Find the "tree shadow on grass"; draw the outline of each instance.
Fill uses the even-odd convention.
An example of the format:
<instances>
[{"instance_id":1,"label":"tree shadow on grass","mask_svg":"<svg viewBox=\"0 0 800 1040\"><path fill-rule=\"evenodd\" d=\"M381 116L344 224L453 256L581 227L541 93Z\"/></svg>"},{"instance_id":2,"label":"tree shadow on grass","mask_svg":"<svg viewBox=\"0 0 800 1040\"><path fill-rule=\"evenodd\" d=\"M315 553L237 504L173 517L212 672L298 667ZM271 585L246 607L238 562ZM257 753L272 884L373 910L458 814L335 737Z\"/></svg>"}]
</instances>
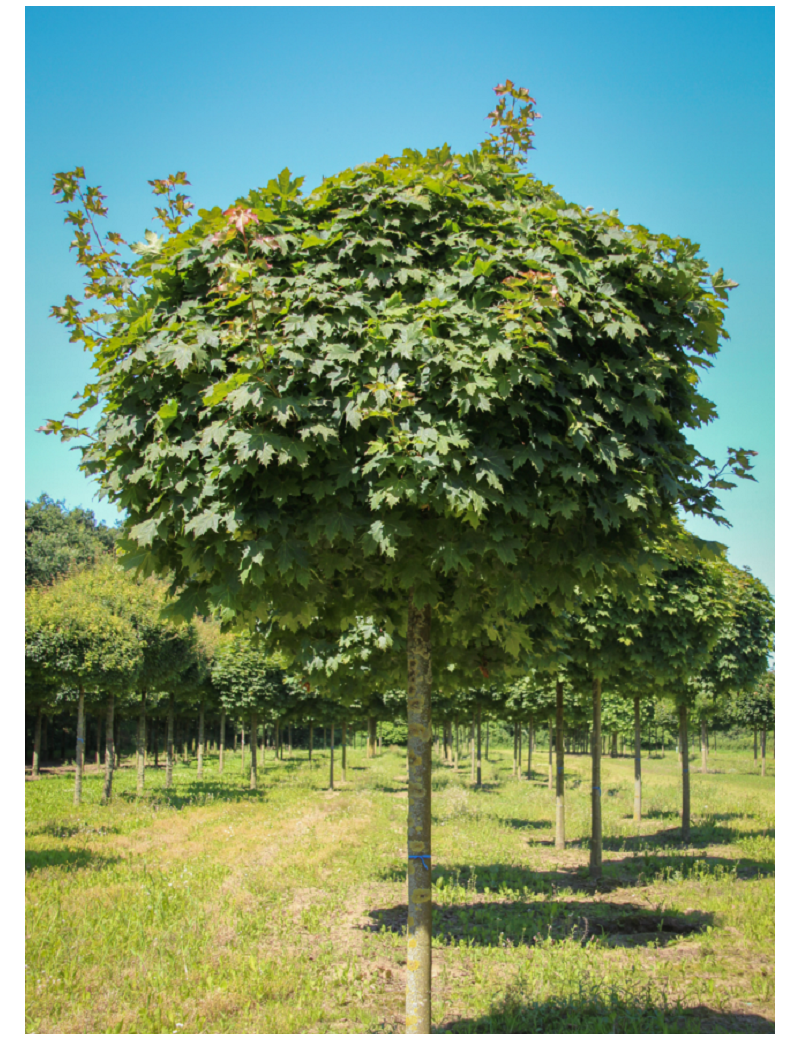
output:
<instances>
[{"instance_id":1,"label":"tree shadow on grass","mask_svg":"<svg viewBox=\"0 0 800 1040\"><path fill-rule=\"evenodd\" d=\"M25 850L25 867L26 873L32 870L53 867L57 867L72 870L89 868L96 869L101 869L113 863L119 862L120 857L99 856L94 853L84 849L40 849L40 850Z\"/></svg>"},{"instance_id":2,"label":"tree shadow on grass","mask_svg":"<svg viewBox=\"0 0 800 1040\"><path fill-rule=\"evenodd\" d=\"M737 879L750 880L769 873L764 864L752 859L731 860L720 857L684 855L648 856L635 854L624 858L604 861L600 876L591 876L588 864L560 866L550 870L533 870L527 867L504 864L434 864L432 871L433 884L443 878L449 884L473 891L477 895L505 892L512 896L554 895L562 891L577 893L609 893L621 888L631 888L663 878L703 881L734 875ZM396 863L380 872L379 880L401 882L407 877L407 865Z\"/></svg>"},{"instance_id":3,"label":"tree shadow on grass","mask_svg":"<svg viewBox=\"0 0 800 1040\"><path fill-rule=\"evenodd\" d=\"M478 947L531 946L547 941L568 941L583 945L591 941L602 947L663 947L703 932L713 921L713 915L699 911L679 913L648 908L632 903L612 903L588 901L569 901L482 900L475 895L469 902L433 906L433 939L445 947L465 942ZM370 925L365 926L368 931L405 935L407 920L406 903L369 910Z\"/></svg>"},{"instance_id":4,"label":"tree shadow on grass","mask_svg":"<svg viewBox=\"0 0 800 1040\"><path fill-rule=\"evenodd\" d=\"M145 789L144 795L140 796L134 791L115 792L114 797L129 803L149 804L154 807L180 810L184 808L217 802L230 803L238 803L258 801L268 796L275 785L260 778L257 790L251 791L243 779L241 787L217 782L197 781L188 785L182 784L177 790L157 789Z\"/></svg>"},{"instance_id":5,"label":"tree shadow on grass","mask_svg":"<svg viewBox=\"0 0 800 1040\"><path fill-rule=\"evenodd\" d=\"M580 998L553 997L539 1003L533 997L505 996L485 1015L473 1018L447 1016L431 1030L438 1034L474 1033L479 1034L536 1034L605 1033L638 1034L663 1033L775 1033L775 1023L758 1014L722 1013L704 1005L668 1007L656 995L647 992L621 998L613 991L609 994L598 994Z\"/></svg>"}]
</instances>

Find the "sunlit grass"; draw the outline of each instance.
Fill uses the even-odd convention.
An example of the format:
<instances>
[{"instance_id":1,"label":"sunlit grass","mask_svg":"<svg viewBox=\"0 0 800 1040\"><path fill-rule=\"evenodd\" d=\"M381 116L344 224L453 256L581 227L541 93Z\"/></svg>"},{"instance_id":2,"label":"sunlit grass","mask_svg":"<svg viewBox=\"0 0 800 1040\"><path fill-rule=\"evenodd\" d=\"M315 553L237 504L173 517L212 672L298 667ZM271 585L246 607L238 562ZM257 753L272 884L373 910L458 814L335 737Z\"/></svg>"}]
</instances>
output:
<instances>
[{"instance_id":1,"label":"sunlit grass","mask_svg":"<svg viewBox=\"0 0 800 1040\"><path fill-rule=\"evenodd\" d=\"M269 756L253 795L239 757L229 754L221 778L212 757L200 782L194 765L177 765L174 791L163 791L164 770L148 769L146 797L137 800L133 768L117 772L113 804L100 806L101 776L90 771L84 780L84 805L72 807L72 775L47 776L26 783L27 981L29 1032L401 1032L404 997L405 809L403 753L386 750L375 761L350 750L348 784L329 794L327 754L317 751L312 767L301 751L282 763ZM437 1032L772 1032L774 992L774 778L756 776L746 753L720 752L711 759L712 774L692 773L693 844L679 843L680 778L674 752L645 761L645 819L640 829L632 822L633 760L603 759L604 876L596 886L588 874L590 760L582 755L567 758L567 849L553 849L553 794L547 788L545 755L536 754L533 780L511 781L511 751L493 747L482 791L469 784L469 763L463 760L458 774L437 760L433 776L434 1012Z\"/></svg>"}]
</instances>

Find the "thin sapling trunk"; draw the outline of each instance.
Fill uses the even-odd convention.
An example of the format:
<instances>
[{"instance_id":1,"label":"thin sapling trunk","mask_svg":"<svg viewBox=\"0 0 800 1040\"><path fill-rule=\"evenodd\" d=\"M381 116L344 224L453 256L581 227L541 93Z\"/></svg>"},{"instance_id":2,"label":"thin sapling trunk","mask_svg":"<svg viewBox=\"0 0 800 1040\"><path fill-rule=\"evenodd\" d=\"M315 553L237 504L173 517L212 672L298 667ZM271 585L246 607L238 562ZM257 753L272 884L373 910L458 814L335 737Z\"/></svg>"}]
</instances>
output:
<instances>
[{"instance_id":1,"label":"thin sapling trunk","mask_svg":"<svg viewBox=\"0 0 800 1040\"><path fill-rule=\"evenodd\" d=\"M111 798L115 758L114 733L114 713L115 706L113 693L108 695L107 706L106 723L105 774L101 800L103 804L108 804Z\"/></svg>"},{"instance_id":2,"label":"thin sapling trunk","mask_svg":"<svg viewBox=\"0 0 800 1040\"><path fill-rule=\"evenodd\" d=\"M556 814L555 849L565 849L565 789L564 756L563 696L563 686L562 682L556 682Z\"/></svg>"},{"instance_id":3,"label":"thin sapling trunk","mask_svg":"<svg viewBox=\"0 0 800 1040\"><path fill-rule=\"evenodd\" d=\"M431 935L432 931L431 840L431 606L420 609L414 605L412 590L409 595L409 608L407 641L408 671L408 903L407 934L406 1007L406 1034L431 1034Z\"/></svg>"},{"instance_id":4,"label":"thin sapling trunk","mask_svg":"<svg viewBox=\"0 0 800 1040\"><path fill-rule=\"evenodd\" d=\"M32 776L38 777L40 774L40 756L43 708L40 706L37 711L34 735L34 742L32 764Z\"/></svg>"},{"instance_id":5,"label":"thin sapling trunk","mask_svg":"<svg viewBox=\"0 0 800 1040\"><path fill-rule=\"evenodd\" d=\"M165 787L168 789L172 787L173 779L174 757L174 694L170 692L168 705L167 724L167 735Z\"/></svg>"},{"instance_id":6,"label":"thin sapling trunk","mask_svg":"<svg viewBox=\"0 0 800 1040\"><path fill-rule=\"evenodd\" d=\"M634 698L634 802L633 815L634 823L641 824L642 801L641 743L640 710L640 698L637 694Z\"/></svg>"},{"instance_id":7,"label":"thin sapling trunk","mask_svg":"<svg viewBox=\"0 0 800 1040\"><path fill-rule=\"evenodd\" d=\"M690 839L690 787L689 764L688 715L687 706L682 703L679 707L679 736L681 756L682 780L682 804L681 837L684 842L688 843Z\"/></svg>"},{"instance_id":8,"label":"thin sapling trunk","mask_svg":"<svg viewBox=\"0 0 800 1040\"><path fill-rule=\"evenodd\" d=\"M258 723L257 714L254 710L250 716L250 748L251 752L250 773L250 790L257 790L257 763L258 741Z\"/></svg>"},{"instance_id":9,"label":"thin sapling trunk","mask_svg":"<svg viewBox=\"0 0 800 1040\"><path fill-rule=\"evenodd\" d=\"M592 810L590 854L590 873L595 876L601 875L602 867L602 827L601 804L601 764L602 742L601 719L601 680L596 678L593 682L593 723L592 746Z\"/></svg>"},{"instance_id":10,"label":"thin sapling trunk","mask_svg":"<svg viewBox=\"0 0 800 1040\"><path fill-rule=\"evenodd\" d=\"M204 761L203 757L205 742L205 731L204 724L205 720L204 713L204 704L201 704L200 708L198 729L197 752L197 777L200 781L203 777L203 767Z\"/></svg>"},{"instance_id":11,"label":"thin sapling trunk","mask_svg":"<svg viewBox=\"0 0 800 1040\"><path fill-rule=\"evenodd\" d=\"M141 690L140 706L137 733L137 795L141 795L144 793L145 779L146 703L146 690Z\"/></svg>"}]
</instances>

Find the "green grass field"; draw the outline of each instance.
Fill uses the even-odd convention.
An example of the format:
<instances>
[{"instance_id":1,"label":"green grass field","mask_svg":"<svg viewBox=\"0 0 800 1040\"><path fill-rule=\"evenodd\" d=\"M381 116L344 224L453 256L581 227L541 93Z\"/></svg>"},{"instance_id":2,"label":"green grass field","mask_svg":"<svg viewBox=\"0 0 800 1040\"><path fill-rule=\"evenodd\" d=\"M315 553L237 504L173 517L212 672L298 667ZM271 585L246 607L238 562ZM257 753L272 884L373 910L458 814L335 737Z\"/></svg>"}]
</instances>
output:
<instances>
[{"instance_id":1,"label":"green grass field","mask_svg":"<svg viewBox=\"0 0 800 1040\"><path fill-rule=\"evenodd\" d=\"M318 750L312 767L303 751L280 763L269 754L257 794L250 793L237 756L229 753L222 777L212 757L200 783L194 766L177 765L174 792L163 793L164 769L147 768L147 797L137 800L133 768L117 771L113 805L100 806L101 775L90 768L84 778L84 805L72 807L72 773L46 775L26 783L27 1031L74 1033L404 1033L405 752L385 749L377 760L349 750L348 782L334 793L327 792L328 754ZM547 789L546 757L536 754L534 780L511 780L511 751L492 748L481 791L470 787L468 762L457 773L435 759L433 777L434 1031L441 1033L627 1032L642 1033L774 1032L774 777L754 775L752 754L722 751L711 756L711 774L692 774L693 842L688 848L679 841L680 776L674 752L644 761L644 821L640 831L632 823L633 763L631 758L603 759L604 877L595 885L588 876L590 759L567 756L567 850L553 848L554 794Z\"/></svg>"}]
</instances>

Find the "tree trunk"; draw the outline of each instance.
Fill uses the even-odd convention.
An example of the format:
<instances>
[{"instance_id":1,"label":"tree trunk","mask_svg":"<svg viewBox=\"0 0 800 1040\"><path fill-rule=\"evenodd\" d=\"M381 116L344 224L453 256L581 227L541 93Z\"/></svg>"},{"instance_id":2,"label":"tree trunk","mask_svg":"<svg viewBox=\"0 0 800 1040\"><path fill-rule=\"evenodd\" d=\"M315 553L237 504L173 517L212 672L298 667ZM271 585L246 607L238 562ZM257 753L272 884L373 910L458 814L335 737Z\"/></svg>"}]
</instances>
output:
<instances>
[{"instance_id":1,"label":"tree trunk","mask_svg":"<svg viewBox=\"0 0 800 1040\"><path fill-rule=\"evenodd\" d=\"M101 758L101 728L102 724L100 714L96 718L96 731L95 762L96 767L99 769Z\"/></svg>"},{"instance_id":2,"label":"tree trunk","mask_svg":"<svg viewBox=\"0 0 800 1040\"><path fill-rule=\"evenodd\" d=\"M408 900L406 994L406 1034L431 1034L431 936L432 930L431 851L431 607L420 609L414 605L412 590L409 595L407 643L408 667Z\"/></svg>"},{"instance_id":3,"label":"tree trunk","mask_svg":"<svg viewBox=\"0 0 800 1040\"><path fill-rule=\"evenodd\" d=\"M107 705L106 726L105 775L101 799L102 804L108 804L111 798L115 757L114 734L114 693L108 695Z\"/></svg>"},{"instance_id":4,"label":"tree trunk","mask_svg":"<svg viewBox=\"0 0 800 1040\"><path fill-rule=\"evenodd\" d=\"M701 770L705 775L708 771L708 746L707 725L704 719L701 722Z\"/></svg>"},{"instance_id":5,"label":"tree trunk","mask_svg":"<svg viewBox=\"0 0 800 1040\"><path fill-rule=\"evenodd\" d=\"M528 731L528 756L527 777L530 782L532 776L532 750L533 728L533 720L529 718Z\"/></svg>"},{"instance_id":6,"label":"tree trunk","mask_svg":"<svg viewBox=\"0 0 800 1040\"><path fill-rule=\"evenodd\" d=\"M146 690L141 690L140 706L137 733L137 795L144 794L145 780L146 716Z\"/></svg>"},{"instance_id":7,"label":"tree trunk","mask_svg":"<svg viewBox=\"0 0 800 1040\"><path fill-rule=\"evenodd\" d=\"M754 761L754 765L757 765L758 760L757 739L757 727L755 727L753 731L753 747Z\"/></svg>"},{"instance_id":8,"label":"tree trunk","mask_svg":"<svg viewBox=\"0 0 800 1040\"><path fill-rule=\"evenodd\" d=\"M633 819L636 824L641 824L642 794L641 749L640 704L640 698L638 694L634 699L634 798Z\"/></svg>"},{"instance_id":9,"label":"tree trunk","mask_svg":"<svg viewBox=\"0 0 800 1040\"><path fill-rule=\"evenodd\" d=\"M474 716L470 726L470 735L469 740L471 764L471 783L475 783L476 775L475 741L475 727Z\"/></svg>"},{"instance_id":10,"label":"tree trunk","mask_svg":"<svg viewBox=\"0 0 800 1040\"><path fill-rule=\"evenodd\" d=\"M173 779L174 757L174 695L171 691L169 697L166 736L167 745L166 752L166 764L165 787L168 789L172 787Z\"/></svg>"},{"instance_id":11,"label":"tree trunk","mask_svg":"<svg viewBox=\"0 0 800 1040\"><path fill-rule=\"evenodd\" d=\"M611 736L611 757L614 758L618 757L618 736L617 732L613 732Z\"/></svg>"},{"instance_id":12,"label":"tree trunk","mask_svg":"<svg viewBox=\"0 0 800 1040\"><path fill-rule=\"evenodd\" d=\"M595 678L593 682L593 711L592 760L592 826L590 850L590 873L595 876L599 876L602 871L602 827L601 804L601 758L602 742L601 719L601 680Z\"/></svg>"},{"instance_id":13,"label":"tree trunk","mask_svg":"<svg viewBox=\"0 0 800 1040\"><path fill-rule=\"evenodd\" d=\"M40 751L40 759L41 765L44 765L48 755L48 730L47 715L42 715L42 729Z\"/></svg>"},{"instance_id":14,"label":"tree trunk","mask_svg":"<svg viewBox=\"0 0 800 1040\"><path fill-rule=\"evenodd\" d=\"M329 790L334 790L334 753L335 735L334 726L331 724L330 731L330 767L329 786Z\"/></svg>"},{"instance_id":15,"label":"tree trunk","mask_svg":"<svg viewBox=\"0 0 800 1040\"><path fill-rule=\"evenodd\" d=\"M516 722L513 723L513 737L512 760L512 779L516 780L517 762L518 757L517 752L518 730L518 726Z\"/></svg>"},{"instance_id":16,"label":"tree trunk","mask_svg":"<svg viewBox=\"0 0 800 1040\"><path fill-rule=\"evenodd\" d=\"M375 717L368 717L368 758L372 759L376 757L376 733L377 725Z\"/></svg>"},{"instance_id":17,"label":"tree trunk","mask_svg":"<svg viewBox=\"0 0 800 1040\"><path fill-rule=\"evenodd\" d=\"M257 790L257 764L258 742L258 721L256 712L252 711L250 717L250 745L251 757L250 770L250 791Z\"/></svg>"},{"instance_id":18,"label":"tree trunk","mask_svg":"<svg viewBox=\"0 0 800 1040\"><path fill-rule=\"evenodd\" d=\"M682 780L682 810L681 837L684 842L688 843L690 839L690 788L689 765L688 708L682 704L679 708L679 735L681 754Z\"/></svg>"},{"instance_id":19,"label":"tree trunk","mask_svg":"<svg viewBox=\"0 0 800 1040\"><path fill-rule=\"evenodd\" d=\"M563 850L565 846L565 802L564 745L563 702L563 683L557 681L556 686L556 813L555 848Z\"/></svg>"},{"instance_id":20,"label":"tree trunk","mask_svg":"<svg viewBox=\"0 0 800 1040\"><path fill-rule=\"evenodd\" d=\"M766 727L762 727L761 734L761 776L766 777Z\"/></svg>"},{"instance_id":21,"label":"tree trunk","mask_svg":"<svg viewBox=\"0 0 800 1040\"><path fill-rule=\"evenodd\" d=\"M183 719L182 726L183 761L184 765L188 765L189 761L189 736L187 723Z\"/></svg>"},{"instance_id":22,"label":"tree trunk","mask_svg":"<svg viewBox=\"0 0 800 1040\"><path fill-rule=\"evenodd\" d=\"M116 768L120 768L121 756L121 742L119 728L120 730L120 725L118 719L115 718L114 727L114 738L115 764Z\"/></svg>"},{"instance_id":23,"label":"tree trunk","mask_svg":"<svg viewBox=\"0 0 800 1040\"><path fill-rule=\"evenodd\" d=\"M490 721L487 721L486 736L486 750L485 755L487 763L488 764L490 760L489 757L489 749L490 727Z\"/></svg>"},{"instance_id":24,"label":"tree trunk","mask_svg":"<svg viewBox=\"0 0 800 1040\"><path fill-rule=\"evenodd\" d=\"M553 744L552 721L548 718L548 790L552 790L553 784Z\"/></svg>"},{"instance_id":25,"label":"tree trunk","mask_svg":"<svg viewBox=\"0 0 800 1040\"><path fill-rule=\"evenodd\" d=\"M268 739L268 730L266 718L262 720L263 739L262 744L262 754L261 761L262 769L266 769L266 754Z\"/></svg>"},{"instance_id":26,"label":"tree trunk","mask_svg":"<svg viewBox=\"0 0 800 1040\"><path fill-rule=\"evenodd\" d=\"M43 711L41 705L37 711L34 735L34 742L32 764L32 776L38 777L40 774L40 753L41 743L42 717Z\"/></svg>"},{"instance_id":27,"label":"tree trunk","mask_svg":"<svg viewBox=\"0 0 800 1040\"><path fill-rule=\"evenodd\" d=\"M381 754L382 752L382 722L378 724L378 753Z\"/></svg>"},{"instance_id":28,"label":"tree trunk","mask_svg":"<svg viewBox=\"0 0 800 1040\"><path fill-rule=\"evenodd\" d=\"M201 704L199 716L197 750L197 778L202 781L203 775L203 755L205 742L204 709L204 705Z\"/></svg>"},{"instance_id":29,"label":"tree trunk","mask_svg":"<svg viewBox=\"0 0 800 1040\"><path fill-rule=\"evenodd\" d=\"M343 783L347 781L346 773L347 763L346 759L347 745L347 723L343 721L342 726L341 759L341 780Z\"/></svg>"},{"instance_id":30,"label":"tree trunk","mask_svg":"<svg viewBox=\"0 0 800 1040\"><path fill-rule=\"evenodd\" d=\"M152 746L154 761L154 768L158 769L158 723L156 719L154 719L152 724L151 731Z\"/></svg>"},{"instance_id":31,"label":"tree trunk","mask_svg":"<svg viewBox=\"0 0 800 1040\"><path fill-rule=\"evenodd\" d=\"M241 749L241 771L244 775L245 767L245 733L244 718L241 719L241 731L240 735Z\"/></svg>"},{"instance_id":32,"label":"tree trunk","mask_svg":"<svg viewBox=\"0 0 800 1040\"><path fill-rule=\"evenodd\" d=\"M224 766L225 744L226 740L225 731L225 713L223 710L220 717L219 757L218 766L218 774L222 775L224 771Z\"/></svg>"},{"instance_id":33,"label":"tree trunk","mask_svg":"<svg viewBox=\"0 0 800 1040\"><path fill-rule=\"evenodd\" d=\"M292 753L292 729L293 729L291 721L288 726L288 740L287 742L288 758L291 759Z\"/></svg>"},{"instance_id":34,"label":"tree trunk","mask_svg":"<svg viewBox=\"0 0 800 1040\"><path fill-rule=\"evenodd\" d=\"M476 784L479 789L482 785L482 742L481 707L479 706L477 712L477 737L476 760Z\"/></svg>"},{"instance_id":35,"label":"tree trunk","mask_svg":"<svg viewBox=\"0 0 800 1040\"><path fill-rule=\"evenodd\" d=\"M81 802L82 788L82 778L85 749L85 733L84 688L80 684L79 689L75 766L76 767L73 803L78 806Z\"/></svg>"}]
</instances>

